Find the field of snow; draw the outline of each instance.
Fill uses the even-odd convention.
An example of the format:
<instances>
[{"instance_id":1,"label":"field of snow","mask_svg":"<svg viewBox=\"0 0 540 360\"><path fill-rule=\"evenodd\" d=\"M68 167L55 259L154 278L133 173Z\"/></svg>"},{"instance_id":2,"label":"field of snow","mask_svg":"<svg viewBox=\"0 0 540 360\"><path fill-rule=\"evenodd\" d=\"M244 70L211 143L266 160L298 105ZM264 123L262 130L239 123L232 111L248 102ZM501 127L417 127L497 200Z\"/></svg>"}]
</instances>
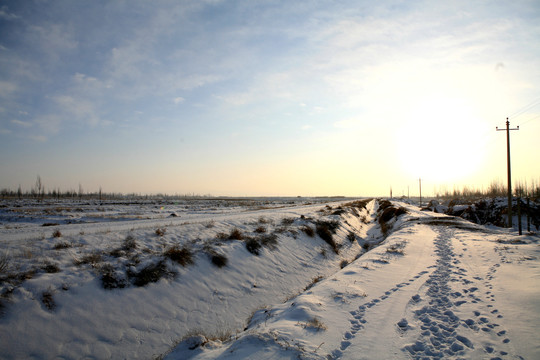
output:
<instances>
[{"instance_id":1,"label":"field of snow","mask_svg":"<svg viewBox=\"0 0 540 360\"><path fill-rule=\"evenodd\" d=\"M206 199L178 201L143 201L136 203L31 203L5 202L0 205L0 359L32 358L37 359L63 358L128 359L141 358L192 359L398 359L447 358L540 359L540 342L537 335L540 324L540 238L534 233L518 236L516 231L473 224L462 219L419 209L406 203L373 200L299 199Z\"/></svg>"}]
</instances>

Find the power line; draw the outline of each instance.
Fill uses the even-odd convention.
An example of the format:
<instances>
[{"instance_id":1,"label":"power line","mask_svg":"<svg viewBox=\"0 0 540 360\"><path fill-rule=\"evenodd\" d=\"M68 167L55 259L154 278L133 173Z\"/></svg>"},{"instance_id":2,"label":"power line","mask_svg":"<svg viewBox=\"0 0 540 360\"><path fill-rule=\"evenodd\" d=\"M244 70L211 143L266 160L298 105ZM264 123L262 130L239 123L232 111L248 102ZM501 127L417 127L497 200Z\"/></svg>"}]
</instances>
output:
<instances>
[{"instance_id":1,"label":"power line","mask_svg":"<svg viewBox=\"0 0 540 360\"><path fill-rule=\"evenodd\" d=\"M538 97L530 103L519 109L508 117L514 119L520 116L523 116L524 113L538 105L540 105L540 97Z\"/></svg>"},{"instance_id":2,"label":"power line","mask_svg":"<svg viewBox=\"0 0 540 360\"><path fill-rule=\"evenodd\" d=\"M520 125L523 125L529 123L531 121L535 120L540 119L540 115L538 115L524 122L520 123Z\"/></svg>"}]
</instances>

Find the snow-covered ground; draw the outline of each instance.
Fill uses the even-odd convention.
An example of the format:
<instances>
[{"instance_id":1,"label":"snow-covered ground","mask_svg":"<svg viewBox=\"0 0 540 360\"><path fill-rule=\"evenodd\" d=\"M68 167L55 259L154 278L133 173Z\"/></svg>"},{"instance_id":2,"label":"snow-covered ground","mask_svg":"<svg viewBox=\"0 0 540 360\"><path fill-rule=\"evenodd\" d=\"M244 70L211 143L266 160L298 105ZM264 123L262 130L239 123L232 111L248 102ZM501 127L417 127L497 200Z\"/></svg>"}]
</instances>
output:
<instances>
[{"instance_id":1,"label":"snow-covered ground","mask_svg":"<svg viewBox=\"0 0 540 360\"><path fill-rule=\"evenodd\" d=\"M164 357L168 359L374 359L466 358L539 359L540 295L539 237L534 234L519 236L515 231L473 224L458 218L426 211L400 202L339 200L322 202L277 200L268 204L182 208L174 204L154 206L152 211L141 209L136 219L127 217L131 210L115 210L123 215L123 221L45 221L59 225L42 227L40 221L6 221L0 229L1 275L0 358L90 358L103 359Z\"/></svg>"}]
</instances>

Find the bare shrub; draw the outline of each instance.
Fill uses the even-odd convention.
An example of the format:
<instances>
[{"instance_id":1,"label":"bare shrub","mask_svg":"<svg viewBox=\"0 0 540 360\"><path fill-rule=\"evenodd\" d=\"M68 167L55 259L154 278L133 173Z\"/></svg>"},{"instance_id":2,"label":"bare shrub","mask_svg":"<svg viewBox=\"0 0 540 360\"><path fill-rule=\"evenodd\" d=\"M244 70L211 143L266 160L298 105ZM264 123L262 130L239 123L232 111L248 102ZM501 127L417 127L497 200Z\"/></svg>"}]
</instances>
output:
<instances>
[{"instance_id":1,"label":"bare shrub","mask_svg":"<svg viewBox=\"0 0 540 360\"><path fill-rule=\"evenodd\" d=\"M166 232L166 228L159 228L155 230L155 234L160 237L164 236Z\"/></svg>"},{"instance_id":2,"label":"bare shrub","mask_svg":"<svg viewBox=\"0 0 540 360\"><path fill-rule=\"evenodd\" d=\"M216 234L216 238L220 240L225 240L229 238L229 235L223 232L219 232Z\"/></svg>"},{"instance_id":3,"label":"bare shrub","mask_svg":"<svg viewBox=\"0 0 540 360\"><path fill-rule=\"evenodd\" d=\"M43 291L41 295L41 301L46 308L50 311L52 311L56 308L56 304L54 300L53 295L54 293L52 289L48 289L48 290Z\"/></svg>"},{"instance_id":4,"label":"bare shrub","mask_svg":"<svg viewBox=\"0 0 540 360\"><path fill-rule=\"evenodd\" d=\"M244 239L244 235L242 233L239 229L235 227L235 228L232 229L228 237L229 240L240 240Z\"/></svg>"},{"instance_id":5,"label":"bare shrub","mask_svg":"<svg viewBox=\"0 0 540 360\"><path fill-rule=\"evenodd\" d=\"M386 250L386 252L390 254L403 255L405 254L404 249L406 242L399 242L401 243L396 243L389 246Z\"/></svg>"},{"instance_id":6,"label":"bare shrub","mask_svg":"<svg viewBox=\"0 0 540 360\"><path fill-rule=\"evenodd\" d=\"M284 226L289 226L293 224L295 219L291 217L287 218L283 218L281 221L281 224Z\"/></svg>"},{"instance_id":7,"label":"bare shrub","mask_svg":"<svg viewBox=\"0 0 540 360\"><path fill-rule=\"evenodd\" d=\"M333 237L333 235L330 229L324 224L317 224L316 228L316 232L318 236L328 244L337 255L339 253L339 249Z\"/></svg>"},{"instance_id":8,"label":"bare shrub","mask_svg":"<svg viewBox=\"0 0 540 360\"><path fill-rule=\"evenodd\" d=\"M327 329L327 327L322 323L320 319L316 317L313 317L306 322L301 324L301 326L305 329L313 329L317 331L323 330L323 331Z\"/></svg>"},{"instance_id":9,"label":"bare shrub","mask_svg":"<svg viewBox=\"0 0 540 360\"><path fill-rule=\"evenodd\" d=\"M7 253L3 253L1 254L0 255L0 274L6 273L8 269L10 264L10 258L8 254Z\"/></svg>"},{"instance_id":10,"label":"bare shrub","mask_svg":"<svg viewBox=\"0 0 540 360\"><path fill-rule=\"evenodd\" d=\"M304 289L304 291L306 291L310 289L316 284L325 278L321 275L314 277L311 282L311 283L307 285Z\"/></svg>"},{"instance_id":11,"label":"bare shrub","mask_svg":"<svg viewBox=\"0 0 540 360\"><path fill-rule=\"evenodd\" d=\"M173 277L174 273L169 270L164 260L159 260L161 261L151 264L150 264L143 268L138 272L129 274L133 279L133 284L137 286L144 286L152 282L156 282L165 277Z\"/></svg>"},{"instance_id":12,"label":"bare shrub","mask_svg":"<svg viewBox=\"0 0 540 360\"><path fill-rule=\"evenodd\" d=\"M85 255L80 258L75 260L74 263L77 266L85 264L92 264L90 265L95 266L98 264L102 262L102 254L99 252L93 252Z\"/></svg>"},{"instance_id":13,"label":"bare shrub","mask_svg":"<svg viewBox=\"0 0 540 360\"><path fill-rule=\"evenodd\" d=\"M228 261L227 257L225 255L217 253L213 252L215 253L210 254L211 261L213 265L218 266L216 267L221 268L227 265Z\"/></svg>"},{"instance_id":14,"label":"bare shrub","mask_svg":"<svg viewBox=\"0 0 540 360\"><path fill-rule=\"evenodd\" d=\"M52 236L56 238L62 237L62 234L59 229L57 229L53 232Z\"/></svg>"},{"instance_id":15,"label":"bare shrub","mask_svg":"<svg viewBox=\"0 0 540 360\"><path fill-rule=\"evenodd\" d=\"M128 234L122 244L122 250L128 251L128 252L137 248L137 242L135 238L132 234Z\"/></svg>"},{"instance_id":16,"label":"bare shrub","mask_svg":"<svg viewBox=\"0 0 540 360\"><path fill-rule=\"evenodd\" d=\"M215 226L215 221L213 220L208 220L208 221L204 223L204 226L207 228L211 228Z\"/></svg>"},{"instance_id":17,"label":"bare shrub","mask_svg":"<svg viewBox=\"0 0 540 360\"><path fill-rule=\"evenodd\" d=\"M163 255L168 258L185 267L186 266L194 263L193 258L193 254L190 248L186 246L180 248L178 245L174 245L166 250Z\"/></svg>"},{"instance_id":18,"label":"bare shrub","mask_svg":"<svg viewBox=\"0 0 540 360\"><path fill-rule=\"evenodd\" d=\"M314 229L312 227L305 225L307 226L303 226L301 229L306 235L310 237L314 237L315 233Z\"/></svg>"},{"instance_id":19,"label":"bare shrub","mask_svg":"<svg viewBox=\"0 0 540 360\"><path fill-rule=\"evenodd\" d=\"M101 283L103 288L107 289L124 288L130 285L125 277L119 275L111 264L105 264L100 268L101 276Z\"/></svg>"},{"instance_id":20,"label":"bare shrub","mask_svg":"<svg viewBox=\"0 0 540 360\"><path fill-rule=\"evenodd\" d=\"M254 231L254 232L259 233L266 233L267 230L266 227L262 226L258 226Z\"/></svg>"},{"instance_id":21,"label":"bare shrub","mask_svg":"<svg viewBox=\"0 0 540 360\"><path fill-rule=\"evenodd\" d=\"M262 246L266 247L272 250L276 250L278 243L278 236L275 234L266 234L259 237L259 240Z\"/></svg>"},{"instance_id":22,"label":"bare shrub","mask_svg":"<svg viewBox=\"0 0 540 360\"><path fill-rule=\"evenodd\" d=\"M348 265L349 265L349 261L346 260L342 260L340 264L340 268L342 269Z\"/></svg>"},{"instance_id":23,"label":"bare shrub","mask_svg":"<svg viewBox=\"0 0 540 360\"><path fill-rule=\"evenodd\" d=\"M374 199L365 199L363 200L359 200L351 202L345 204L345 206L352 207L360 209L365 209L368 203Z\"/></svg>"},{"instance_id":24,"label":"bare shrub","mask_svg":"<svg viewBox=\"0 0 540 360\"><path fill-rule=\"evenodd\" d=\"M60 272L60 269L58 265L53 263L47 263L43 265L42 270L43 270L47 273L56 273Z\"/></svg>"},{"instance_id":25,"label":"bare shrub","mask_svg":"<svg viewBox=\"0 0 540 360\"><path fill-rule=\"evenodd\" d=\"M262 246L258 240L254 238L250 238L246 240L245 245L247 250L251 253L257 256L260 254L260 250Z\"/></svg>"},{"instance_id":26,"label":"bare shrub","mask_svg":"<svg viewBox=\"0 0 540 360\"><path fill-rule=\"evenodd\" d=\"M62 242L58 242L53 245L53 249L58 250L69 248L73 247L72 246L72 244L66 241L60 241Z\"/></svg>"},{"instance_id":27,"label":"bare shrub","mask_svg":"<svg viewBox=\"0 0 540 360\"><path fill-rule=\"evenodd\" d=\"M383 201L384 206L382 208L380 204L379 212L383 209L379 217L378 221L381 227L381 231L384 237L388 236L388 235L392 228L391 220L409 212L403 207L397 208L391 205L391 203L387 201Z\"/></svg>"},{"instance_id":28,"label":"bare shrub","mask_svg":"<svg viewBox=\"0 0 540 360\"><path fill-rule=\"evenodd\" d=\"M273 223L272 220L266 218L262 216L261 215L258 219L258 223L261 224L269 224Z\"/></svg>"},{"instance_id":29,"label":"bare shrub","mask_svg":"<svg viewBox=\"0 0 540 360\"><path fill-rule=\"evenodd\" d=\"M356 240L356 236L354 232L353 233L352 231L347 234L347 238L352 244Z\"/></svg>"},{"instance_id":30,"label":"bare shrub","mask_svg":"<svg viewBox=\"0 0 540 360\"><path fill-rule=\"evenodd\" d=\"M337 230L340 224L341 223L337 220L318 220L316 224L318 226L326 227L331 233L336 233Z\"/></svg>"}]
</instances>

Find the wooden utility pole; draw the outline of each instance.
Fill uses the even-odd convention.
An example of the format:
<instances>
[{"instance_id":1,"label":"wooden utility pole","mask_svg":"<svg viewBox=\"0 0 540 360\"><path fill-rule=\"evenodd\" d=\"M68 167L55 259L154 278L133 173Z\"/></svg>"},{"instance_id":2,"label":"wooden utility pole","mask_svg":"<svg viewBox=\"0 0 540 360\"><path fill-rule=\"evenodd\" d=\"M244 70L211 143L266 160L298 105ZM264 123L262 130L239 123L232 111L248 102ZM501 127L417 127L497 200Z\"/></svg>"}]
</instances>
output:
<instances>
[{"instance_id":1,"label":"wooden utility pole","mask_svg":"<svg viewBox=\"0 0 540 360\"><path fill-rule=\"evenodd\" d=\"M496 127L496 131L506 131L507 135L507 180L508 186L507 184L508 192L508 227L512 228L512 198L511 179L511 175L510 152L510 130L519 130L519 126L513 129L510 129L510 123L507 117L506 125L506 129L499 129Z\"/></svg>"},{"instance_id":2,"label":"wooden utility pole","mask_svg":"<svg viewBox=\"0 0 540 360\"><path fill-rule=\"evenodd\" d=\"M422 200L421 185L421 178L419 178L419 193L420 197L419 201L420 203L420 208L422 205Z\"/></svg>"}]
</instances>

